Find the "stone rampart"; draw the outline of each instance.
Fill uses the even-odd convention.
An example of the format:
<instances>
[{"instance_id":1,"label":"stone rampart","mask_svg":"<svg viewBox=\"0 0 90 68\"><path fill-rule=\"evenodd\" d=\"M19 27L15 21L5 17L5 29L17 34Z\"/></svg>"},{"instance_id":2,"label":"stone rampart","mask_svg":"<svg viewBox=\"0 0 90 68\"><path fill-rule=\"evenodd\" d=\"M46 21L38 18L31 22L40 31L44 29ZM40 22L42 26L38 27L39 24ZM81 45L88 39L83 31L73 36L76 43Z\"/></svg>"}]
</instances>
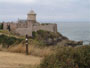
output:
<instances>
[{"instance_id":1,"label":"stone rampart","mask_svg":"<svg viewBox=\"0 0 90 68\"><path fill-rule=\"evenodd\" d=\"M57 25L55 24L47 24L49 25L45 25L33 26L32 31L45 30L46 31L57 32Z\"/></svg>"},{"instance_id":2,"label":"stone rampart","mask_svg":"<svg viewBox=\"0 0 90 68\"><path fill-rule=\"evenodd\" d=\"M20 34L18 35L25 36L27 33L28 36L32 36L32 28L17 28L15 31L15 33Z\"/></svg>"}]
</instances>

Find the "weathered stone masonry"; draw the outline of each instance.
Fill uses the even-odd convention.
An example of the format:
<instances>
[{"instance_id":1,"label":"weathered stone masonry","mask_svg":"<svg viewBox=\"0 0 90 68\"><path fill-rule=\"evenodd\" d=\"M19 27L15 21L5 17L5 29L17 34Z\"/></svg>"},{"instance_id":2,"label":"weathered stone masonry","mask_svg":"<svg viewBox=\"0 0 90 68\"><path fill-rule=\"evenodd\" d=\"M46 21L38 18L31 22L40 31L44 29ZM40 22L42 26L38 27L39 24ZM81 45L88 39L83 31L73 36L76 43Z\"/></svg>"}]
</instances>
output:
<instances>
[{"instance_id":1,"label":"weathered stone masonry","mask_svg":"<svg viewBox=\"0 0 90 68\"><path fill-rule=\"evenodd\" d=\"M56 33L57 31L57 24L40 24L40 23L36 21L36 14L32 9L27 15L27 20L20 20L16 23L17 22L7 22L3 23L3 30L7 30L8 26L10 26L11 31L16 33L22 36L28 34L26 35L32 36L32 33L33 31L42 30L54 32Z\"/></svg>"}]
</instances>

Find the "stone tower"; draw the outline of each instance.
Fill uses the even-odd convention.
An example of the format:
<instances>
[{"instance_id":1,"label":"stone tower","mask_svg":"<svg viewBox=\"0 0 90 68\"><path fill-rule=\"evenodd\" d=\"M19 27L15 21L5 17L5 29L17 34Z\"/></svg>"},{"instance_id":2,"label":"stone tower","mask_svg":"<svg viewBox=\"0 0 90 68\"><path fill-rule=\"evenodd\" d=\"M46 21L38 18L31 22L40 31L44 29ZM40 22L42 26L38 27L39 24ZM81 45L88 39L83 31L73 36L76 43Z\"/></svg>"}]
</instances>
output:
<instances>
[{"instance_id":1,"label":"stone tower","mask_svg":"<svg viewBox=\"0 0 90 68\"><path fill-rule=\"evenodd\" d=\"M27 20L30 21L36 22L36 14L32 9L27 15Z\"/></svg>"}]
</instances>

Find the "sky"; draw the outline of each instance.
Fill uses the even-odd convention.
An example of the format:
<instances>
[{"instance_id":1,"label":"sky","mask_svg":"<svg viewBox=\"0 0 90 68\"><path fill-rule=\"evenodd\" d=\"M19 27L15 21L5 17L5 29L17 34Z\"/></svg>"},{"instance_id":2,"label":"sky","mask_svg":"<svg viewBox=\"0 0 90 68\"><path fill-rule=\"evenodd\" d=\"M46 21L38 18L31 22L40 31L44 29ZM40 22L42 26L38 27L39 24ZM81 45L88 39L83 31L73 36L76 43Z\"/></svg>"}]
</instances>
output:
<instances>
[{"instance_id":1,"label":"sky","mask_svg":"<svg viewBox=\"0 0 90 68\"><path fill-rule=\"evenodd\" d=\"M90 0L0 0L0 22L5 21L17 21L19 19L27 19L27 14L30 10L34 10L37 14L37 19L38 21L47 22L45 21L49 22L53 22L66 21L64 22L75 21L73 22L77 21L86 22L84 21L90 22Z\"/></svg>"}]
</instances>

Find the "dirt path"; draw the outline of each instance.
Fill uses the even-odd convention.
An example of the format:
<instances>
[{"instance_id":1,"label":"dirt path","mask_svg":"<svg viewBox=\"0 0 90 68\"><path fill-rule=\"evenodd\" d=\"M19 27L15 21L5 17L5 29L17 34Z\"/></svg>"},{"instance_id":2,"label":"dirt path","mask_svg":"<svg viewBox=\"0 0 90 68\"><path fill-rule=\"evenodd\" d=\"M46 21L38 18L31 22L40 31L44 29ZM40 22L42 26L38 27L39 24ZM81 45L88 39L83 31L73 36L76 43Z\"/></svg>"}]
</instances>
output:
<instances>
[{"instance_id":1,"label":"dirt path","mask_svg":"<svg viewBox=\"0 0 90 68\"><path fill-rule=\"evenodd\" d=\"M0 51L0 68L24 68L25 67L26 68L26 66L33 65L34 66L38 64L40 64L41 57L40 59L40 57L30 56L31 55L28 56L23 54L15 53L4 52Z\"/></svg>"}]
</instances>

